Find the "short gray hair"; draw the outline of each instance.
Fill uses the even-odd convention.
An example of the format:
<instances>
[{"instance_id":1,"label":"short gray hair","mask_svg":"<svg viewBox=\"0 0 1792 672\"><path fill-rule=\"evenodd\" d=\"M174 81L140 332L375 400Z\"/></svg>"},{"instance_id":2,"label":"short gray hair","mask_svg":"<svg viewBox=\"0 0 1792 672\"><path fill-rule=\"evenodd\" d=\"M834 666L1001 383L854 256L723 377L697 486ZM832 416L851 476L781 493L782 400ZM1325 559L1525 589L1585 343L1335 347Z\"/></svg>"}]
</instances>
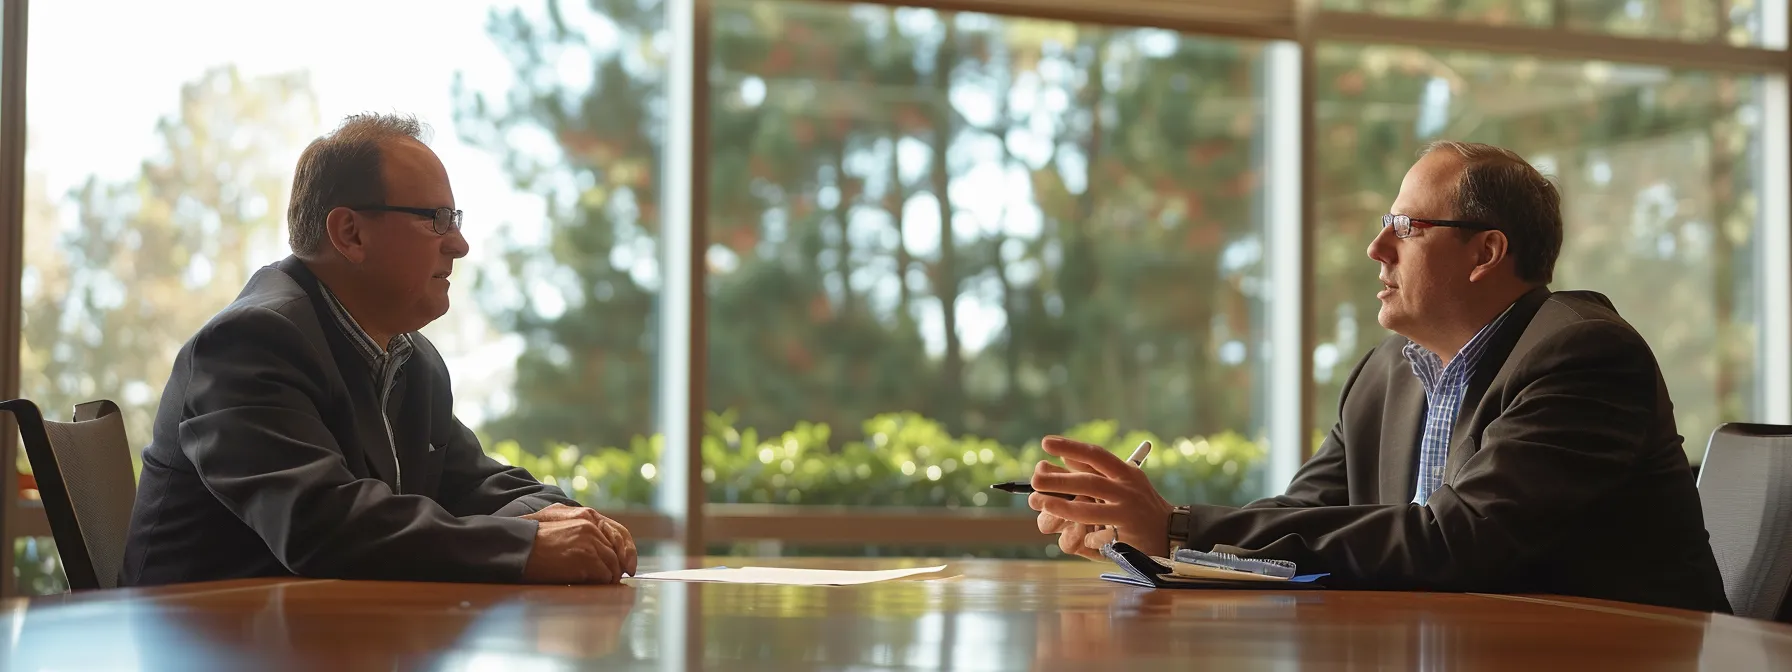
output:
<instances>
[{"instance_id":1,"label":"short gray hair","mask_svg":"<svg viewBox=\"0 0 1792 672\"><path fill-rule=\"evenodd\" d=\"M1421 157L1440 149L1450 149L1461 157L1465 164L1453 195L1456 219L1479 222L1497 227L1508 237L1510 254L1514 258L1517 275L1524 281L1539 285L1550 283L1563 240L1563 224L1560 192L1556 185L1516 152L1488 144L1441 140L1429 143L1420 153Z\"/></svg>"},{"instance_id":2,"label":"short gray hair","mask_svg":"<svg viewBox=\"0 0 1792 672\"><path fill-rule=\"evenodd\" d=\"M381 147L386 142L402 139L424 142L426 128L416 118L408 115L367 113L349 116L333 131L312 141L302 153L295 169L288 213L289 245L296 256L307 257L319 253L328 245L327 216L333 208L380 204L386 197L382 174Z\"/></svg>"}]
</instances>

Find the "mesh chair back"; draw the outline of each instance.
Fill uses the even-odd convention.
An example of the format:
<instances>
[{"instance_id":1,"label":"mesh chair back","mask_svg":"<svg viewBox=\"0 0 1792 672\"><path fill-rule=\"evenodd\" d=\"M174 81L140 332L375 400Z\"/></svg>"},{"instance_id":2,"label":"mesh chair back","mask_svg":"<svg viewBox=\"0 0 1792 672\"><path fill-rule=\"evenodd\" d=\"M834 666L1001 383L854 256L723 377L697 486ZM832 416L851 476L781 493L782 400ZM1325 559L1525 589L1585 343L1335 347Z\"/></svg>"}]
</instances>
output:
<instances>
[{"instance_id":1,"label":"mesh chair back","mask_svg":"<svg viewBox=\"0 0 1792 672\"><path fill-rule=\"evenodd\" d=\"M1792 427L1729 422L1714 431L1697 481L1704 517L1731 607L1737 616L1792 623L1792 609L1788 609L1788 588L1792 586Z\"/></svg>"}]
</instances>

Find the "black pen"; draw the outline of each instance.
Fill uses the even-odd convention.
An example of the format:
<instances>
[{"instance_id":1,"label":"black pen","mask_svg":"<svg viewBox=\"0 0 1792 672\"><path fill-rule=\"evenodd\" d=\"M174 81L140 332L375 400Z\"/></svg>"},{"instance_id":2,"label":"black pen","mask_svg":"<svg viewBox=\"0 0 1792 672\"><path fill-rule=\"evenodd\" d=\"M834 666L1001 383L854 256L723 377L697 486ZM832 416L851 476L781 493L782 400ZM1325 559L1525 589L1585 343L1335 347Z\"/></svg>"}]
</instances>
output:
<instances>
[{"instance_id":1,"label":"black pen","mask_svg":"<svg viewBox=\"0 0 1792 672\"><path fill-rule=\"evenodd\" d=\"M1037 492L1031 485L1029 481L1013 481L991 485L992 488L1016 494L1031 494ZM1148 440L1141 443L1127 461L1140 468L1151 449L1151 444ZM1063 493L1049 492L1040 492L1043 494L1068 500L1074 500L1076 496Z\"/></svg>"},{"instance_id":2,"label":"black pen","mask_svg":"<svg viewBox=\"0 0 1792 672\"><path fill-rule=\"evenodd\" d=\"M1016 494L1031 494L1037 492L1028 481L1014 481L991 485L992 488ZM1068 500L1074 500L1076 496L1063 493L1048 492L1039 493Z\"/></svg>"}]
</instances>

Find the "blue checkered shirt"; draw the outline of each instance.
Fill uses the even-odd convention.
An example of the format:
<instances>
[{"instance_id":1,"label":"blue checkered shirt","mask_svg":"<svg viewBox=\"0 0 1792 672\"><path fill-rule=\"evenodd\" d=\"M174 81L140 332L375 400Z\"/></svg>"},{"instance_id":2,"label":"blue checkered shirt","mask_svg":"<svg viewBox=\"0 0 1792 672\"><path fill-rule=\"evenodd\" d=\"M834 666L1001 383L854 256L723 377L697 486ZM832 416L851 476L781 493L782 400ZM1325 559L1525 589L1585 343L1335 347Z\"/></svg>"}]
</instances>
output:
<instances>
[{"instance_id":1,"label":"blue checkered shirt","mask_svg":"<svg viewBox=\"0 0 1792 672\"><path fill-rule=\"evenodd\" d=\"M1402 351L1411 364L1414 375L1421 381L1426 393L1427 409L1419 451L1416 492L1412 503L1424 505L1432 493L1441 486L1453 428L1475 367L1486 347L1491 335L1505 319L1506 313L1502 313L1499 317L1481 329L1446 366L1440 357L1415 343L1409 342Z\"/></svg>"}]
</instances>

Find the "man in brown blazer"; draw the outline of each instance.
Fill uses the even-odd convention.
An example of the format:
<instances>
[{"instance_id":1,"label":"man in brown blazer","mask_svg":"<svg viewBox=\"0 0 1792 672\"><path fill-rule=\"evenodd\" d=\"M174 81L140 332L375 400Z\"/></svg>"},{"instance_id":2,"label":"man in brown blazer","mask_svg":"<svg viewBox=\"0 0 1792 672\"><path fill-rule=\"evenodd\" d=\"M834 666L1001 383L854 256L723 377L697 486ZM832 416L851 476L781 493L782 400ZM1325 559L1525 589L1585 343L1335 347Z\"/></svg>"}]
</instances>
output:
<instances>
[{"instance_id":1,"label":"man in brown blazer","mask_svg":"<svg viewBox=\"0 0 1792 672\"><path fill-rule=\"evenodd\" d=\"M1120 540L1159 557L1179 546L1297 562L1301 572L1328 572L1330 585L1341 588L1567 594L1728 613L1729 609L1667 391L1650 348L1604 296L1591 292L1551 292L1547 287L1562 240L1560 197L1555 187L1517 154L1484 144L1433 143L1409 172L1367 255L1380 264L1379 323L1395 333L1359 361L1344 386L1337 425L1282 495L1238 507L1170 504L1157 494L1143 472L1100 447L1049 436L1043 446L1070 469L1041 461L1031 481L1035 490L1079 495L1075 502L1036 493L1029 498L1043 533L1057 533L1063 550L1092 558L1113 535L1097 526L1115 526Z\"/></svg>"}]
</instances>

